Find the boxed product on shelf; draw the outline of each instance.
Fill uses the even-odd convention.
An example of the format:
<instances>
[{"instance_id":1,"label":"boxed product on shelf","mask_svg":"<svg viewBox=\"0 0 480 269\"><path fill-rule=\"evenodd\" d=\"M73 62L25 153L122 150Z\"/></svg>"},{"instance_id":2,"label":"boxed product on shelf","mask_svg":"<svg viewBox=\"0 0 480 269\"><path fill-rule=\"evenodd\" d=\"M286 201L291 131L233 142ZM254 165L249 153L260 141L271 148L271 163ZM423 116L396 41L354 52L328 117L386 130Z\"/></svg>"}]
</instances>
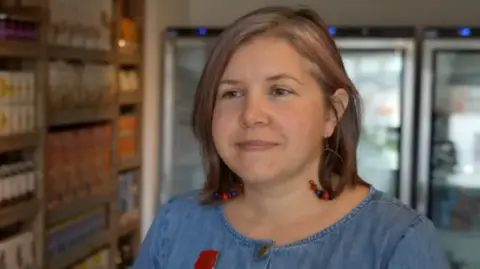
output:
<instances>
[{"instance_id":1,"label":"boxed product on shelf","mask_svg":"<svg viewBox=\"0 0 480 269\"><path fill-rule=\"evenodd\" d=\"M97 65L89 64L84 66L82 77L82 88L85 96L86 96L88 103L95 104L106 104L113 103L115 100L115 86L114 82L115 76L115 71L113 66L107 65Z\"/></svg>"},{"instance_id":2,"label":"boxed product on shelf","mask_svg":"<svg viewBox=\"0 0 480 269\"><path fill-rule=\"evenodd\" d=\"M125 69L119 71L119 87L121 92L134 92L138 90L139 88L139 81L138 72L135 70L131 70Z\"/></svg>"},{"instance_id":3,"label":"boxed product on shelf","mask_svg":"<svg viewBox=\"0 0 480 269\"><path fill-rule=\"evenodd\" d=\"M1 14L4 15L0 17L0 39L23 40L34 40L38 38L38 23L34 20L30 20L24 17L22 18L6 15L8 14ZM7 6L9 6L6 2Z\"/></svg>"},{"instance_id":4,"label":"boxed product on shelf","mask_svg":"<svg viewBox=\"0 0 480 269\"><path fill-rule=\"evenodd\" d=\"M102 238L103 234L108 228L108 220L107 210L104 208L100 208L91 212L59 224L47 231L47 256L49 260L57 258L82 245ZM100 245L104 243L100 241Z\"/></svg>"},{"instance_id":5,"label":"boxed product on shelf","mask_svg":"<svg viewBox=\"0 0 480 269\"><path fill-rule=\"evenodd\" d=\"M138 201L139 197L138 196L139 190L137 182L138 178L138 171L130 171L122 173L118 176L118 188L117 192L118 198L118 205L120 214L125 214L136 211L138 208Z\"/></svg>"},{"instance_id":6,"label":"boxed product on shelf","mask_svg":"<svg viewBox=\"0 0 480 269\"><path fill-rule=\"evenodd\" d=\"M118 140L118 155L120 160L123 161L127 161L132 159L136 157L137 155L137 145L136 138L135 136L131 136L129 137L119 137Z\"/></svg>"},{"instance_id":7,"label":"boxed product on shelf","mask_svg":"<svg viewBox=\"0 0 480 269\"><path fill-rule=\"evenodd\" d=\"M137 128L137 117L134 115L124 115L119 118L118 125L118 146L117 153L120 160L128 160L137 157L137 134L136 136Z\"/></svg>"},{"instance_id":8,"label":"boxed product on shelf","mask_svg":"<svg viewBox=\"0 0 480 269\"><path fill-rule=\"evenodd\" d=\"M0 71L0 135L9 135L30 132L35 129L35 107L34 103L35 77L33 72L21 71Z\"/></svg>"},{"instance_id":9,"label":"boxed product on shelf","mask_svg":"<svg viewBox=\"0 0 480 269\"><path fill-rule=\"evenodd\" d=\"M121 138L122 137L134 136L136 132L137 128L137 117L134 115L124 115L119 118L118 125L118 134Z\"/></svg>"},{"instance_id":10,"label":"boxed product on shelf","mask_svg":"<svg viewBox=\"0 0 480 269\"><path fill-rule=\"evenodd\" d=\"M113 6L112 0L50 0L50 22L49 41L51 44L74 47L92 49L107 50L111 49L112 22Z\"/></svg>"},{"instance_id":11,"label":"boxed product on shelf","mask_svg":"<svg viewBox=\"0 0 480 269\"><path fill-rule=\"evenodd\" d=\"M35 177L33 171L26 171L22 172L4 175L0 175L0 205L8 205L30 199L34 196L35 188Z\"/></svg>"},{"instance_id":12,"label":"boxed product on shelf","mask_svg":"<svg viewBox=\"0 0 480 269\"><path fill-rule=\"evenodd\" d=\"M138 30L138 26L136 22L131 18L123 17L120 21L120 36L119 47L121 52L130 53L135 53L138 51L139 37Z\"/></svg>"},{"instance_id":13,"label":"boxed product on shelf","mask_svg":"<svg viewBox=\"0 0 480 269\"><path fill-rule=\"evenodd\" d=\"M110 104L115 101L115 71L113 66L104 64L88 64L80 65L59 61L55 62L50 62L49 69L49 98L51 109L67 109L89 107L98 107Z\"/></svg>"},{"instance_id":14,"label":"boxed product on shelf","mask_svg":"<svg viewBox=\"0 0 480 269\"><path fill-rule=\"evenodd\" d=\"M0 155L0 206L7 206L27 200L33 197L35 192L35 173L33 161L24 159L21 154L9 153L11 154L6 154Z\"/></svg>"},{"instance_id":15,"label":"boxed product on shelf","mask_svg":"<svg viewBox=\"0 0 480 269\"><path fill-rule=\"evenodd\" d=\"M109 250L104 249L99 251L93 255L89 257L88 257L83 261L72 267L71 269L110 269L109 266L109 260L110 254Z\"/></svg>"},{"instance_id":16,"label":"boxed product on shelf","mask_svg":"<svg viewBox=\"0 0 480 269\"><path fill-rule=\"evenodd\" d=\"M15 236L11 238L8 238L0 242L0 268L17 269L34 268L36 267L35 250L33 232L26 232Z\"/></svg>"},{"instance_id":17,"label":"boxed product on shelf","mask_svg":"<svg viewBox=\"0 0 480 269\"><path fill-rule=\"evenodd\" d=\"M109 183L109 179L111 168L111 128L107 125L97 125L99 126L86 127L78 129L51 133L47 136L46 155L46 172L48 184L46 190L49 210L63 204L68 203L76 199L81 199L87 196L95 196L104 194Z\"/></svg>"}]
</instances>

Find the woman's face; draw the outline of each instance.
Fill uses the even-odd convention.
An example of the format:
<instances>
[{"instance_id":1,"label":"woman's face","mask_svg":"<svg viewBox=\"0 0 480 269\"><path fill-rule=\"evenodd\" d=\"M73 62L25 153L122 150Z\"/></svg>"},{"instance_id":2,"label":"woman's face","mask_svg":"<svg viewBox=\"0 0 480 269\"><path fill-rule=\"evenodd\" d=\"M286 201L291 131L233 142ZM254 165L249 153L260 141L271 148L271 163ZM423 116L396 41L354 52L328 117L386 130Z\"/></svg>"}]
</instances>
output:
<instances>
[{"instance_id":1,"label":"woman's face","mask_svg":"<svg viewBox=\"0 0 480 269\"><path fill-rule=\"evenodd\" d=\"M317 173L323 148L323 139L331 135L337 122L329 116L323 93L312 74L309 63L288 43L280 39L268 37L259 37L239 48L230 61L224 73L217 93L214 111L212 129L215 146L221 158L246 184L263 182L301 176L306 173Z\"/></svg>"}]
</instances>

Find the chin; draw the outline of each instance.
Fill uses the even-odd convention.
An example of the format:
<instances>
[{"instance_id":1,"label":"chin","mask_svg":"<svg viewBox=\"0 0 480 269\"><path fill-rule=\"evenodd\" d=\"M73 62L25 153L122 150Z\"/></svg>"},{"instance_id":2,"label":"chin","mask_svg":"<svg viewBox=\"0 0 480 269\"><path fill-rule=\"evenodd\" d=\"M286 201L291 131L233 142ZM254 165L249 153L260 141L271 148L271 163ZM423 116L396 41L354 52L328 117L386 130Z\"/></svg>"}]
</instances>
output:
<instances>
[{"instance_id":1,"label":"chin","mask_svg":"<svg viewBox=\"0 0 480 269\"><path fill-rule=\"evenodd\" d=\"M267 183L275 181L278 177L278 173L274 173L274 171L246 171L245 169L240 173L236 173L242 180L244 183L251 184Z\"/></svg>"}]
</instances>

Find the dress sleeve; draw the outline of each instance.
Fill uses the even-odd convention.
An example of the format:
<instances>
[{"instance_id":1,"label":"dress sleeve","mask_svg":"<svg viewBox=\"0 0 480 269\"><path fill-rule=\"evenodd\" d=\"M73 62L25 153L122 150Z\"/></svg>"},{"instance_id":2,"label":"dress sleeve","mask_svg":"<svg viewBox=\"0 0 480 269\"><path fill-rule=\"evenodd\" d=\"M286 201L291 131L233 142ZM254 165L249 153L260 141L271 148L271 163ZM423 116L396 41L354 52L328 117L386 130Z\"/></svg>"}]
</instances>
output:
<instances>
[{"instance_id":1,"label":"dress sleeve","mask_svg":"<svg viewBox=\"0 0 480 269\"><path fill-rule=\"evenodd\" d=\"M146 236L141 245L133 266L133 269L166 269L164 265L169 255L168 251L169 251L172 238L174 238L175 234L174 225L170 225L172 218L171 214L173 205L173 199L162 206L149 229Z\"/></svg>"},{"instance_id":2,"label":"dress sleeve","mask_svg":"<svg viewBox=\"0 0 480 269\"><path fill-rule=\"evenodd\" d=\"M438 240L435 228L431 222L425 216L420 216L412 223L398 243L394 250L388 265L387 269L448 269L450 268L442 248Z\"/></svg>"}]
</instances>

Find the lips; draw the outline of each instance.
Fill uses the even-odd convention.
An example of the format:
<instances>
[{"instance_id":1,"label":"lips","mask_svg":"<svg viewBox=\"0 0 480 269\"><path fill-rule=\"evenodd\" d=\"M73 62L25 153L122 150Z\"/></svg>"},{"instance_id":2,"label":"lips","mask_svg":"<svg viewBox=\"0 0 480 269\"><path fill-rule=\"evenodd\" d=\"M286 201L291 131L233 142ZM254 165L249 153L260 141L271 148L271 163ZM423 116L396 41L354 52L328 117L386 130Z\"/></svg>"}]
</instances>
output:
<instances>
[{"instance_id":1,"label":"lips","mask_svg":"<svg viewBox=\"0 0 480 269\"><path fill-rule=\"evenodd\" d=\"M278 143L260 140L246 140L248 141L244 141L237 143L237 145L241 151L263 151L271 149L279 145L278 144Z\"/></svg>"}]
</instances>

